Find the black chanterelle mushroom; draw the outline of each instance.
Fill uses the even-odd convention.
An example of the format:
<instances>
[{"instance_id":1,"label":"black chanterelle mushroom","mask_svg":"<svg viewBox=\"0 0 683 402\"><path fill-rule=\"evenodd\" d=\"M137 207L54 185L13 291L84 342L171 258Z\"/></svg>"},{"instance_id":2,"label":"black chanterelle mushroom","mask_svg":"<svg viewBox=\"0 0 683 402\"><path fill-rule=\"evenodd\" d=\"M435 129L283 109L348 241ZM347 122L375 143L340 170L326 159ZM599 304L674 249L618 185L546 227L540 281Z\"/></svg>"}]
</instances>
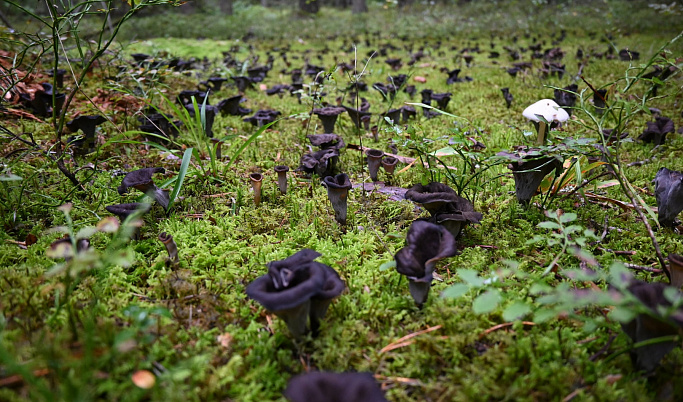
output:
<instances>
[{"instance_id":1,"label":"black chanterelle mushroom","mask_svg":"<svg viewBox=\"0 0 683 402\"><path fill-rule=\"evenodd\" d=\"M630 337L634 343L638 343L665 336L678 334L683 325L683 311L679 308L667 317L661 315L662 308L671 307L671 303L665 296L668 285L660 282L650 283L636 280L632 280L627 290L640 301L651 312L638 314L634 319L626 323L622 323L622 329ZM678 342L670 341L664 341L642 346L634 349L630 354L634 365L637 369L651 372L656 369L661 359L670 351L677 346ZM677 297L681 297L679 291Z\"/></svg>"},{"instance_id":2,"label":"black chanterelle mushroom","mask_svg":"<svg viewBox=\"0 0 683 402\"><path fill-rule=\"evenodd\" d=\"M291 402L387 402L381 389L371 373L352 373L311 372L296 376L290 380L283 394Z\"/></svg>"},{"instance_id":3,"label":"black chanterelle mushroom","mask_svg":"<svg viewBox=\"0 0 683 402\"><path fill-rule=\"evenodd\" d=\"M454 238L445 227L428 222L418 220L413 223L407 232L406 245L395 254L396 270L408 278L410 292L417 305L420 307L426 302L433 277L436 262L441 259L455 255L456 251L456 243Z\"/></svg>"},{"instance_id":4,"label":"black chanterelle mushroom","mask_svg":"<svg viewBox=\"0 0 683 402\"><path fill-rule=\"evenodd\" d=\"M342 226L346 225L347 211L347 205L348 191L352 188L352 184L347 174L342 173L335 176L328 176L323 179L323 184L327 189L328 198L333 206L336 221Z\"/></svg>"},{"instance_id":5,"label":"black chanterelle mushroom","mask_svg":"<svg viewBox=\"0 0 683 402\"><path fill-rule=\"evenodd\" d=\"M674 171L663 167L659 169L653 182L655 185L655 192L658 208L658 220L661 225L667 227L674 227L676 223L676 217L683 209L683 172Z\"/></svg>"},{"instance_id":6,"label":"black chanterelle mushroom","mask_svg":"<svg viewBox=\"0 0 683 402\"><path fill-rule=\"evenodd\" d=\"M126 193L130 187L137 189L156 200L164 209L167 209L170 201L169 193L157 187L152 178L155 173L165 173L165 169L160 167L156 168L145 168L130 172L124 178L121 185L117 189L120 195L122 195Z\"/></svg>"},{"instance_id":7,"label":"black chanterelle mushroom","mask_svg":"<svg viewBox=\"0 0 683 402\"><path fill-rule=\"evenodd\" d=\"M308 319L311 318L311 327L317 332L320 320L327 310L330 301L344 290L345 286L334 269L321 263L313 261L322 254L310 249L303 249L285 259L268 263L268 274L261 276L247 286L246 291L248 296L285 321L291 333L296 337L300 337L306 333Z\"/></svg>"},{"instance_id":8,"label":"black chanterelle mushroom","mask_svg":"<svg viewBox=\"0 0 683 402\"><path fill-rule=\"evenodd\" d=\"M434 182L427 185L418 184L414 186L406 192L405 198L421 205L430 213L431 217L429 221L433 223L437 223L445 227L455 238L459 235L463 227L468 223L479 223L484 215L475 211L473 205L468 201L456 193L453 189L446 185L438 182Z\"/></svg>"}]
</instances>

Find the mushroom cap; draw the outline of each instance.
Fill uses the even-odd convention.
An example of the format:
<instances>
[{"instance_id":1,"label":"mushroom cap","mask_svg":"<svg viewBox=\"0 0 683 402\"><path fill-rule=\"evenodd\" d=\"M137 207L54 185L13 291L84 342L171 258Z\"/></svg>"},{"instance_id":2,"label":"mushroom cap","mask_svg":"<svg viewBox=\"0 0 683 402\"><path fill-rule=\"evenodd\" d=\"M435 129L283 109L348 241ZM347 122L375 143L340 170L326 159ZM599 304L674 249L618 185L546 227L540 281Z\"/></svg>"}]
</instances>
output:
<instances>
[{"instance_id":1,"label":"mushroom cap","mask_svg":"<svg viewBox=\"0 0 683 402\"><path fill-rule=\"evenodd\" d=\"M352 188L352 184L347 174L343 173L334 176L328 176L323 179L323 185L329 189L347 189L347 190Z\"/></svg>"},{"instance_id":2,"label":"mushroom cap","mask_svg":"<svg viewBox=\"0 0 683 402\"><path fill-rule=\"evenodd\" d=\"M455 255L457 250L455 240L449 231L442 226L425 221L419 220L412 223L408 231L405 246L395 254L396 268L398 272L411 278L423 279L430 282L433 269L433 264L438 260Z\"/></svg>"},{"instance_id":3,"label":"mushroom cap","mask_svg":"<svg viewBox=\"0 0 683 402\"><path fill-rule=\"evenodd\" d=\"M146 192L150 185L154 185L152 177L155 173L165 173L165 169L161 167L154 168L145 168L136 170L128 173L124 178L121 185L117 189L120 195L124 195L131 186L142 191Z\"/></svg>"},{"instance_id":4,"label":"mushroom cap","mask_svg":"<svg viewBox=\"0 0 683 402\"><path fill-rule=\"evenodd\" d=\"M410 188L405 194L405 198L416 203L420 204L433 215L440 213L452 213L473 212L474 209L471 203L458 195L452 188L442 183L434 182L427 185L417 184Z\"/></svg>"},{"instance_id":5,"label":"mushroom cap","mask_svg":"<svg viewBox=\"0 0 683 402\"><path fill-rule=\"evenodd\" d=\"M658 218L659 222L662 226L673 227L675 223L676 216L683 210L683 172L676 171L667 169L666 167L662 167L658 171L653 181L655 185L655 194L658 207Z\"/></svg>"},{"instance_id":6,"label":"mushroom cap","mask_svg":"<svg viewBox=\"0 0 683 402\"><path fill-rule=\"evenodd\" d=\"M145 214L150 208L152 204L146 203L126 203L122 204L117 204L104 207L107 211L117 216L122 221L137 210L142 210Z\"/></svg>"},{"instance_id":7,"label":"mushroom cap","mask_svg":"<svg viewBox=\"0 0 683 402\"><path fill-rule=\"evenodd\" d=\"M313 261L312 264L325 272L325 280L322 290L312 298L326 300L339 296L344 290L346 286L344 282L340 277L337 271L331 267L325 264Z\"/></svg>"},{"instance_id":8,"label":"mushroom cap","mask_svg":"<svg viewBox=\"0 0 683 402\"><path fill-rule=\"evenodd\" d=\"M532 121L537 122L541 121L538 116L543 116L544 119L550 123L557 122L562 123L569 119L568 113L557 104L554 100L548 99L543 99L527 107L523 112L523 116Z\"/></svg>"},{"instance_id":9,"label":"mushroom cap","mask_svg":"<svg viewBox=\"0 0 683 402\"><path fill-rule=\"evenodd\" d=\"M274 167L274 171L277 173L285 172L285 173L289 171L290 169L288 166L284 165L278 165Z\"/></svg>"},{"instance_id":10,"label":"mushroom cap","mask_svg":"<svg viewBox=\"0 0 683 402\"><path fill-rule=\"evenodd\" d=\"M313 108L312 113L317 115L320 116L337 116L344 112L346 110L342 107L330 106L325 106L327 107L319 108Z\"/></svg>"},{"instance_id":11,"label":"mushroom cap","mask_svg":"<svg viewBox=\"0 0 683 402\"><path fill-rule=\"evenodd\" d=\"M310 372L293 377L289 382L283 394L291 402L343 402L347 401L362 402L383 402L387 401L372 374L367 372L359 373L351 373Z\"/></svg>"},{"instance_id":12,"label":"mushroom cap","mask_svg":"<svg viewBox=\"0 0 683 402\"><path fill-rule=\"evenodd\" d=\"M268 274L259 277L248 286L246 290L248 296L261 304L269 311L279 311L293 308L313 298L326 300L334 298L343 292L345 285L335 270L326 265L313 260L322 255L311 249L303 249L283 260L268 262Z\"/></svg>"},{"instance_id":13,"label":"mushroom cap","mask_svg":"<svg viewBox=\"0 0 683 402\"><path fill-rule=\"evenodd\" d=\"M326 280L326 271L319 266L313 264L313 260L321 255L312 249L304 249L283 260L268 262L268 274L261 276L248 285L246 289L247 295L261 304L269 311L279 311L293 308L305 302L322 291Z\"/></svg>"},{"instance_id":14,"label":"mushroom cap","mask_svg":"<svg viewBox=\"0 0 683 402\"><path fill-rule=\"evenodd\" d=\"M322 149L326 149L330 148L338 150L345 147L345 144L341 136L331 133L324 134L318 134L308 135L307 137L313 146L319 147Z\"/></svg>"}]
</instances>

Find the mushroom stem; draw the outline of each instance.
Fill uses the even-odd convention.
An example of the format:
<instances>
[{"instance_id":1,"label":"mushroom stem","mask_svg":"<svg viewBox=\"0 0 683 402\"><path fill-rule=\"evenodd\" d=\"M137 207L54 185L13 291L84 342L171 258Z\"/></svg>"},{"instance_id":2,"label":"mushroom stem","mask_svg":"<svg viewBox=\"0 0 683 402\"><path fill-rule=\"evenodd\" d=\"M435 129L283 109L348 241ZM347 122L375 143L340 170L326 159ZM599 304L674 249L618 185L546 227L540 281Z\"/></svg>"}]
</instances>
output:
<instances>
[{"instance_id":1,"label":"mushroom stem","mask_svg":"<svg viewBox=\"0 0 683 402\"><path fill-rule=\"evenodd\" d=\"M254 173L250 175L251 185L252 183L252 188L254 192L254 202L257 207L258 207L261 201L261 189L263 176L259 173Z\"/></svg>"},{"instance_id":2,"label":"mushroom stem","mask_svg":"<svg viewBox=\"0 0 683 402\"><path fill-rule=\"evenodd\" d=\"M378 171L381 164L381 161L384 156L384 152L380 150L374 149L369 149L365 152L368 160L368 167L371 180L374 182L378 181Z\"/></svg>"},{"instance_id":3,"label":"mushroom stem","mask_svg":"<svg viewBox=\"0 0 683 402\"><path fill-rule=\"evenodd\" d=\"M378 133L378 127L377 125L373 125L371 128L371 132L373 136L375 142L377 142L379 140Z\"/></svg>"},{"instance_id":4,"label":"mushroom stem","mask_svg":"<svg viewBox=\"0 0 683 402\"><path fill-rule=\"evenodd\" d=\"M409 290L411 295L419 308L421 308L428 299L429 292L431 285L431 280L426 281L424 280L417 280L409 279Z\"/></svg>"},{"instance_id":5,"label":"mushroom stem","mask_svg":"<svg viewBox=\"0 0 683 402\"><path fill-rule=\"evenodd\" d=\"M274 169L275 171L278 175L278 186L280 191L283 195L287 193L287 185L288 187L287 178L287 172L289 171L289 167L288 166L280 165L281 166L276 166Z\"/></svg>"},{"instance_id":6,"label":"mushroom stem","mask_svg":"<svg viewBox=\"0 0 683 402\"><path fill-rule=\"evenodd\" d=\"M275 315L284 320L289 330L295 338L301 338L307 331L307 322L309 318L309 314L311 303L310 299L295 307L288 309L276 311L272 311Z\"/></svg>"},{"instance_id":7,"label":"mushroom stem","mask_svg":"<svg viewBox=\"0 0 683 402\"><path fill-rule=\"evenodd\" d=\"M546 142L546 132L547 126L544 121L540 121L536 124L538 124L537 129L538 134L537 141L537 145L544 145Z\"/></svg>"},{"instance_id":8,"label":"mushroom stem","mask_svg":"<svg viewBox=\"0 0 683 402\"><path fill-rule=\"evenodd\" d=\"M165 232L161 232L158 236L159 241L161 241L165 246L169 256L167 261L174 267L179 264L179 258L177 245L173 239L172 235L168 234Z\"/></svg>"},{"instance_id":9,"label":"mushroom stem","mask_svg":"<svg viewBox=\"0 0 683 402\"><path fill-rule=\"evenodd\" d=\"M215 156L217 160L220 160L222 158L222 154L221 147L223 143L223 141L219 139L215 138L211 138L210 141L215 144L216 147L215 152Z\"/></svg>"}]
</instances>

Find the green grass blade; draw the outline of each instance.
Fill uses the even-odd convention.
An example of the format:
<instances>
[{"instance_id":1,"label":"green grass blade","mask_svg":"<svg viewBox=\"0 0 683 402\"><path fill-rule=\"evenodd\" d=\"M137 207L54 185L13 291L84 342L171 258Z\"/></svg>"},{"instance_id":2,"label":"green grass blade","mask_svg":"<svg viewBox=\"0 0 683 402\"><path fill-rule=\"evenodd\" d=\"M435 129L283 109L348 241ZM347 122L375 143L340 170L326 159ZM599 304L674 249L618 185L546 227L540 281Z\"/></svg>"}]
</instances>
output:
<instances>
[{"instance_id":1,"label":"green grass blade","mask_svg":"<svg viewBox=\"0 0 683 402\"><path fill-rule=\"evenodd\" d=\"M230 167L234 162L249 145L258 138L260 134L270 127L282 119L278 119L274 121L263 126L259 129L246 140L235 153L231 156L230 160L226 166L226 168Z\"/></svg>"},{"instance_id":2,"label":"green grass blade","mask_svg":"<svg viewBox=\"0 0 683 402\"><path fill-rule=\"evenodd\" d=\"M168 207L167 212L171 210L175 200L182 187L184 180L186 174L192 157L193 148L188 148L184 153L177 179L176 183L172 192L171 191L170 199Z\"/></svg>"}]
</instances>

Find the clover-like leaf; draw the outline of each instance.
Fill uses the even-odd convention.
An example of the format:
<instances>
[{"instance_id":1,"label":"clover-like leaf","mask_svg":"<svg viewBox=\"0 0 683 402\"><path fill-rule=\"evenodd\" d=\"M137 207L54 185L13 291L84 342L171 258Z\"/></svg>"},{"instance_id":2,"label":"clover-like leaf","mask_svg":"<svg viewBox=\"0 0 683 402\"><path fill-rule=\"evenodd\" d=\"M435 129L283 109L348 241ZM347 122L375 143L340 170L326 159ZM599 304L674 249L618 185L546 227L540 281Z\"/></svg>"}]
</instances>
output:
<instances>
[{"instance_id":1,"label":"clover-like leaf","mask_svg":"<svg viewBox=\"0 0 683 402\"><path fill-rule=\"evenodd\" d=\"M457 283L447 288L442 292L441 297L446 298L458 298L464 295L468 292L470 288L467 284L461 283Z\"/></svg>"},{"instance_id":2,"label":"clover-like leaf","mask_svg":"<svg viewBox=\"0 0 683 402\"><path fill-rule=\"evenodd\" d=\"M483 314L488 313L494 310L498 305L502 299L502 297L499 290L495 289L490 289L483 293L478 296L474 301L472 307L474 314Z\"/></svg>"},{"instance_id":3,"label":"clover-like leaf","mask_svg":"<svg viewBox=\"0 0 683 402\"><path fill-rule=\"evenodd\" d=\"M531 311L531 306L524 302L520 301L517 301L507 306L503 312L503 319L508 322L520 319Z\"/></svg>"}]
</instances>

